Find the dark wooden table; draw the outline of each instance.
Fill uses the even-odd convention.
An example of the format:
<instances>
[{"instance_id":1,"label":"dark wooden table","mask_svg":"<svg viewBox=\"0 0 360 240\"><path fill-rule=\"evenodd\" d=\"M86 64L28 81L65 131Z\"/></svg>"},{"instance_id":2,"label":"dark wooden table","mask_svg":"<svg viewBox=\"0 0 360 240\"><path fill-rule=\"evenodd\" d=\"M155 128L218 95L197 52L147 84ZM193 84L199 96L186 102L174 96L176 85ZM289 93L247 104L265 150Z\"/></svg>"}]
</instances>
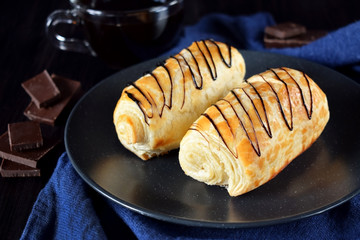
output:
<instances>
[{"instance_id":1,"label":"dark wooden table","mask_svg":"<svg viewBox=\"0 0 360 240\"><path fill-rule=\"evenodd\" d=\"M61 1L53 0L15 0L11 1L0 1L0 121L0 133L6 132L8 123L27 120L22 113L31 100L19 84L46 69L51 73L55 73L81 82L83 91L87 91L98 82L119 70L110 68L97 58L82 54L60 51L51 45L45 35L45 20L50 13L57 9L69 9L69 3L65 0ZM237 1L205 0L185 1L185 24L195 23L200 17L209 12L221 12L231 14L249 14L258 11L269 11L273 13L277 21L293 20L308 25L312 23L314 27L332 29L340 27L359 19L358 9L360 9L358 1L290 1L291 4L286 1ZM20 237L30 212L39 192L46 184L60 155L64 150L63 143L45 157L50 166L43 172L41 177L25 178L0 178L0 239L16 239ZM338 69L354 79L360 79L346 66ZM337 7L339 2L343 4L341 8Z\"/></svg>"}]
</instances>

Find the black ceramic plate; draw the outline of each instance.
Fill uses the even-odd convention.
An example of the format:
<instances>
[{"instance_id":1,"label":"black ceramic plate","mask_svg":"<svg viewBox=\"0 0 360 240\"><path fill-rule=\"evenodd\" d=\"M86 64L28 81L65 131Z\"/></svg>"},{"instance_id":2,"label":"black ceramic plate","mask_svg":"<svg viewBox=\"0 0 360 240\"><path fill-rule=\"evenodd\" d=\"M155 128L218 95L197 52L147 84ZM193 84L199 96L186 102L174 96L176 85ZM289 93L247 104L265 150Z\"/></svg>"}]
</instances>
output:
<instances>
[{"instance_id":1,"label":"black ceramic plate","mask_svg":"<svg viewBox=\"0 0 360 240\"><path fill-rule=\"evenodd\" d=\"M273 67L287 66L306 72L323 90L327 95L330 109L330 120L320 138L306 151L298 157L276 177L264 185L244 195L237 197L230 197L224 188L204 184L194 180L183 173L178 163L178 150L173 151L168 155L144 162L123 147L118 140L112 121L113 110L124 86L131 81L135 80L148 70L152 70L161 59L155 59L124 70L102 81L85 95L74 108L68 120L65 135L66 150L76 171L87 183L99 192L114 201L137 212L160 220L194 226L223 227L242 227L259 226L286 222L317 214L336 206L356 195L360 190L360 86L348 78L324 66L296 58L266 53L242 51L247 67L247 77Z\"/></svg>"}]
</instances>

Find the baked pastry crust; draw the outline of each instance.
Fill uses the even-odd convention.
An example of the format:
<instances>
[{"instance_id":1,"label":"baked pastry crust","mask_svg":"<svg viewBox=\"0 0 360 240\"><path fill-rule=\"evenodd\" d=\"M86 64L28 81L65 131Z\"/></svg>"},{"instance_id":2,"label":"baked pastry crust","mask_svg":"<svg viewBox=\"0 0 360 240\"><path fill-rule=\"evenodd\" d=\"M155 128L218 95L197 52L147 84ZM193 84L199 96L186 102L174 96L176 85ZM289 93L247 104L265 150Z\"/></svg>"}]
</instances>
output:
<instances>
[{"instance_id":1,"label":"baked pastry crust","mask_svg":"<svg viewBox=\"0 0 360 240\"><path fill-rule=\"evenodd\" d=\"M328 122L330 115L326 96L314 81L304 73L290 68L283 67L266 71L250 78L240 87L232 90L227 96L210 107L194 122L182 140L180 146L179 157L180 165L185 173L195 179L211 185L225 186L230 196L238 196L254 189L267 182L275 176L297 156L303 152L318 138Z\"/></svg>"},{"instance_id":2,"label":"baked pastry crust","mask_svg":"<svg viewBox=\"0 0 360 240\"><path fill-rule=\"evenodd\" d=\"M245 73L245 63L241 54L234 48L226 44L209 40L204 40L193 43L178 54L169 58L165 62L124 89L113 113L113 120L119 140L128 149L144 160L163 154L178 147L181 140L192 123L212 104L227 94L229 90L240 85L243 81Z\"/></svg>"}]
</instances>

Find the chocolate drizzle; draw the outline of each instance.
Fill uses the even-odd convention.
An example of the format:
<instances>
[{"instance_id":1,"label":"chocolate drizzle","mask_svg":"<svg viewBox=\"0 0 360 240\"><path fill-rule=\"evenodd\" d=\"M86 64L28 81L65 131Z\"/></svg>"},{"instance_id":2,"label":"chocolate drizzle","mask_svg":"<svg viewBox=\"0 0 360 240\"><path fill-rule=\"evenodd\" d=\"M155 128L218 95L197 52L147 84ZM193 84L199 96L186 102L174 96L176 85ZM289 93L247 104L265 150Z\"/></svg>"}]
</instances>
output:
<instances>
[{"instance_id":1,"label":"chocolate drizzle","mask_svg":"<svg viewBox=\"0 0 360 240\"><path fill-rule=\"evenodd\" d=\"M210 148L210 143L208 139L207 139L202 131L198 131L199 130L195 128L197 127L190 127L189 130L193 130L196 131L201 135L202 135L202 136L208 143Z\"/></svg>"},{"instance_id":2,"label":"chocolate drizzle","mask_svg":"<svg viewBox=\"0 0 360 240\"><path fill-rule=\"evenodd\" d=\"M261 103L264 113L266 124L268 126L265 126L265 124L260 115L258 110L255 105L254 102L246 92L244 91L247 95L249 98L255 110L257 116L262 126L270 138L272 138L272 134L270 126L268 119L267 113L264 102L261 96L258 91L254 86L252 83L247 82L254 90L259 98L261 102Z\"/></svg>"},{"instance_id":3,"label":"chocolate drizzle","mask_svg":"<svg viewBox=\"0 0 360 240\"><path fill-rule=\"evenodd\" d=\"M290 97L290 95L287 83L282 79L279 76L273 69L270 69L270 71L274 74L277 79L283 83L286 89L288 101L289 102L290 120L291 121L290 125L287 119L283 110L283 108L281 108L282 110L282 114L287 126L288 126L289 130L293 131L293 116L292 105ZM281 107L281 103L278 97L278 94L276 93L277 98L280 105Z\"/></svg>"},{"instance_id":4,"label":"chocolate drizzle","mask_svg":"<svg viewBox=\"0 0 360 240\"><path fill-rule=\"evenodd\" d=\"M153 112L151 115L147 115L145 109L143 109L141 101L136 98L133 94L127 91L125 91L125 92L130 99L136 103L141 110L144 116L145 121L148 126L149 124L147 120L148 118L152 118L153 116ZM135 82L133 83L128 84L132 86L146 99L146 101L151 105L152 105L148 98L146 96L141 89L137 86Z\"/></svg>"},{"instance_id":5,"label":"chocolate drizzle","mask_svg":"<svg viewBox=\"0 0 360 240\"><path fill-rule=\"evenodd\" d=\"M164 103L159 114L161 118L165 106L169 108L167 109L171 109L172 107L172 99L173 87L173 83L171 75L169 69L164 65L166 64L162 63L157 66L164 68L166 71L168 75L170 85L170 89L169 104L166 104L166 98L165 93L158 80L154 73L150 73L150 74L156 81L158 85L161 90L163 97Z\"/></svg>"},{"instance_id":6,"label":"chocolate drizzle","mask_svg":"<svg viewBox=\"0 0 360 240\"><path fill-rule=\"evenodd\" d=\"M259 143L257 139L257 138L254 126L253 121L250 116L248 112L245 108L242 102L233 90L231 90L232 95L234 96L242 108L245 113L251 124L252 129L254 133L256 146L255 148L254 141L253 142L249 135L249 134L241 120L238 114L236 114L237 118L238 118L245 133L250 143L257 154L259 156L261 156L261 153ZM251 100L250 96L246 94L245 90L242 87L241 89L249 98Z\"/></svg>"},{"instance_id":7,"label":"chocolate drizzle","mask_svg":"<svg viewBox=\"0 0 360 240\"><path fill-rule=\"evenodd\" d=\"M227 43L229 58L229 62L226 62L226 61L222 53L218 44L213 40L208 40L211 42L216 45L219 54L224 64L229 68L231 68L232 64L231 46L228 44Z\"/></svg>"},{"instance_id":8,"label":"chocolate drizzle","mask_svg":"<svg viewBox=\"0 0 360 240\"><path fill-rule=\"evenodd\" d=\"M210 55L212 63L214 69L214 73L211 67L210 66L209 62L204 53L201 49L198 43L197 41L196 44L203 57L205 60L207 66L211 75L212 79L215 81L217 78L217 71L213 58L209 49L205 41L203 40L202 39L203 44L206 48L209 55ZM197 64L198 66L198 63Z\"/></svg>"},{"instance_id":9,"label":"chocolate drizzle","mask_svg":"<svg viewBox=\"0 0 360 240\"><path fill-rule=\"evenodd\" d=\"M307 82L308 87L309 91L310 99L310 110L307 109L302 91L301 92L304 106L308 114L309 121L311 119L313 111L313 98L311 89L309 80L308 79L307 75L303 72L303 75L305 79Z\"/></svg>"},{"instance_id":10,"label":"chocolate drizzle","mask_svg":"<svg viewBox=\"0 0 360 240\"><path fill-rule=\"evenodd\" d=\"M231 90L230 92L239 104L245 114L239 114L232 102L226 99L222 99L219 101L225 101L231 107L237 118L249 142L256 153L260 158L261 154L260 146L255 129L253 120L249 113L250 108L247 110L243 102L239 96L241 93L238 94L234 91L242 91L243 95L248 98L255 113L262 127L269 137L272 138L272 134L264 101L261 95L254 85L247 81L247 83L251 86L255 93L246 92L245 88L239 88ZM274 75L276 79L280 81L286 87L286 91L289 102L291 120L290 124L284 113L284 109L277 93L273 87L263 74L258 74L270 88L274 94L280 109L281 114L290 132L293 130L293 124L292 103L290 99L290 95L288 85L274 69L269 69ZM301 97L303 106L305 109L309 120L311 119L313 111L313 98L309 80L305 73L302 74L307 83L310 99L310 103L307 105L305 101L304 93L299 84L296 80L286 68L278 68L283 71L284 71L295 84L294 84L299 90ZM238 153L232 151L222 135L221 131L208 113L201 114L206 117L210 122L230 152L236 157ZM214 106L220 114L222 119L224 119L234 138L234 131L231 127L226 116L218 105L214 103ZM260 99L260 104L265 116L265 120L262 119L258 109L254 102L255 96ZM251 130L254 134L254 138L250 138L249 127L244 126L245 118L249 120L251 126ZM194 125L190 130L194 130L199 131Z\"/></svg>"},{"instance_id":11,"label":"chocolate drizzle","mask_svg":"<svg viewBox=\"0 0 360 240\"><path fill-rule=\"evenodd\" d=\"M290 131L292 131L293 127L292 120L292 111L291 114L291 126L289 123L285 115L285 113L282 106L281 102L277 93L271 84L267 81L263 75L259 74L264 81L266 82L273 92L274 93L279 106L281 114L286 124ZM290 104L291 107L291 105L290 96L288 91L287 91Z\"/></svg>"},{"instance_id":12,"label":"chocolate drizzle","mask_svg":"<svg viewBox=\"0 0 360 240\"><path fill-rule=\"evenodd\" d=\"M200 90L202 89L202 85L203 81L202 76L200 70L199 70L199 74L201 79L200 80L200 84L199 86L196 80L195 75L190 65L184 56L180 53L179 55L182 57L190 72L192 77L193 82L195 86L195 88ZM191 54L194 59L195 59L198 69L199 69L199 65L198 64L196 60L196 59L192 53L189 49L187 49Z\"/></svg>"},{"instance_id":13,"label":"chocolate drizzle","mask_svg":"<svg viewBox=\"0 0 360 240\"><path fill-rule=\"evenodd\" d=\"M309 120L311 119L313 110L313 105L312 92L311 90L309 81L305 73L303 71L303 76L307 82L308 90L309 88L310 102L310 108L309 110L305 103L305 100L303 92L301 88L297 82L294 78L285 68L280 68L287 73L289 77L293 80L299 89L301 96L302 102L307 113Z\"/></svg>"},{"instance_id":14,"label":"chocolate drizzle","mask_svg":"<svg viewBox=\"0 0 360 240\"><path fill-rule=\"evenodd\" d=\"M207 113L203 113L202 115L208 119L214 127L217 132L222 140L225 144L228 149L234 156L235 157L237 157L236 154L233 153L230 148L227 144L220 131L217 127L214 121ZM194 129L190 128L190 130L196 130L197 132L197 129ZM219 109L220 113L222 113L221 110L220 111ZM225 118L226 122L228 121ZM224 117L223 113L222 116Z\"/></svg>"},{"instance_id":15,"label":"chocolate drizzle","mask_svg":"<svg viewBox=\"0 0 360 240\"><path fill-rule=\"evenodd\" d=\"M181 64L179 60L179 59L174 56L169 57L172 58L176 60L178 64L182 74L182 78L183 92L183 99L182 104L180 109L182 109L185 103L185 92L186 94L185 87L185 75Z\"/></svg>"},{"instance_id":16,"label":"chocolate drizzle","mask_svg":"<svg viewBox=\"0 0 360 240\"><path fill-rule=\"evenodd\" d=\"M182 73L183 95L183 100L181 104L181 110L185 103L186 85L185 87L186 79L185 70L184 66L187 66L191 75L195 89L202 90L204 82L203 75L198 61L202 56L214 82L217 78L218 74L213 54L210 50L208 43L211 43L216 46L217 52L226 66L230 68L232 64L231 46L227 45L228 49L229 58L228 62L226 61L218 43L212 40L203 40L195 43L200 53L201 57L195 57L193 50L189 48L184 48L185 52L180 53L176 56L172 56L168 59L176 59L178 66ZM129 84L134 87L136 91L142 95L151 107L151 114L147 114L146 111L147 110L135 92L130 92L130 89L126 89L125 92L130 99L135 102L143 113L146 124L149 125L148 119L153 117L153 106L156 107L156 103L152 97L151 92L145 89L141 89L134 83ZM164 102L159 112L161 118L165 107L171 110L173 105L173 94L174 84L179 84L178 82L174 83L167 64L167 61L158 65L158 68L161 67L165 69L169 78L170 91L167 95L157 76L154 72L148 72L156 82L162 94L162 98ZM195 63L196 68L192 67L191 63ZM198 80L194 72L198 73ZM203 49L206 49L207 54L206 55ZM200 43L204 45L202 48ZM190 54L183 54L187 52Z\"/></svg>"}]
</instances>

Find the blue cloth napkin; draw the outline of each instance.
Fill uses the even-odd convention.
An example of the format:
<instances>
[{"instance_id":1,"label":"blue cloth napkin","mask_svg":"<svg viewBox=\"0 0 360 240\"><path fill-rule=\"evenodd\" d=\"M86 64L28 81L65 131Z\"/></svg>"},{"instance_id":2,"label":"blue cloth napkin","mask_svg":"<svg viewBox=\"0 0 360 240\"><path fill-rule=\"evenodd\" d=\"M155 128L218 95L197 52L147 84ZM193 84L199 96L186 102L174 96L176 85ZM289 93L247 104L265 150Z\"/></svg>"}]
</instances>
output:
<instances>
[{"instance_id":1,"label":"blue cloth napkin","mask_svg":"<svg viewBox=\"0 0 360 240\"><path fill-rule=\"evenodd\" d=\"M129 228L138 239L275 239L358 239L360 235L360 196L355 197L349 201L324 213L289 223L271 226L243 229L220 229L191 227L164 222L141 215L119 205L99 195L86 184L74 170L65 152L59 159L53 174L45 187L40 193L35 203L23 233L22 239L121 239ZM212 38L219 41L227 42L238 48L274 52L300 57L314 61L333 67L348 65L359 71L360 55L360 22L356 22L330 33L325 37L303 47L283 49L264 49L262 42L264 26L275 24L273 19L269 13L259 13L251 16L230 16L218 14L209 15L200 20L196 25L185 27L183 36L174 48L165 54L170 55L179 51L195 40Z\"/></svg>"},{"instance_id":2,"label":"blue cloth napkin","mask_svg":"<svg viewBox=\"0 0 360 240\"><path fill-rule=\"evenodd\" d=\"M239 49L253 50L258 51L265 51L302 58L331 67L336 67L348 65L356 72L360 72L360 21L355 22L340 29L331 32L324 37L304 46L295 48L271 49L266 49L263 44L264 28L271 25L276 24L271 15L267 13L259 13L254 15L244 16L231 16L220 14L211 14L201 19L196 25L192 26L186 27L184 31L185 32L178 45L164 55L176 54L185 47L189 46L194 40L205 39L211 38L220 41L226 42Z\"/></svg>"}]
</instances>

